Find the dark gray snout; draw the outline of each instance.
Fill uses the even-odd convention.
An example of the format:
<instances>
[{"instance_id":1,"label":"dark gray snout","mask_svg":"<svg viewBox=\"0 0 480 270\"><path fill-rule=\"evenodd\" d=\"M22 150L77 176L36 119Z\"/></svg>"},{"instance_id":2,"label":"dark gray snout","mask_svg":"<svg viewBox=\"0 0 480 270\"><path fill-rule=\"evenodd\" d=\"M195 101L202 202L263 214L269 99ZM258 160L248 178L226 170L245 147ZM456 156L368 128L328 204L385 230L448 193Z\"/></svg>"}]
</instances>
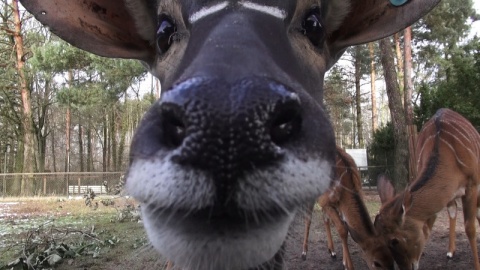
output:
<instances>
[{"instance_id":1,"label":"dark gray snout","mask_svg":"<svg viewBox=\"0 0 480 270\"><path fill-rule=\"evenodd\" d=\"M154 155L164 151L174 151L172 161L182 166L188 166L210 173L220 189L229 181L234 181L255 169L274 164L284 157L283 147L296 140L302 131L302 109L298 95L282 84L265 78L254 77L239 80L233 83L229 83L219 78L192 78L176 85L166 92L159 103L152 108L143 122L143 128L138 132L132 148L134 155Z\"/></svg>"}]
</instances>

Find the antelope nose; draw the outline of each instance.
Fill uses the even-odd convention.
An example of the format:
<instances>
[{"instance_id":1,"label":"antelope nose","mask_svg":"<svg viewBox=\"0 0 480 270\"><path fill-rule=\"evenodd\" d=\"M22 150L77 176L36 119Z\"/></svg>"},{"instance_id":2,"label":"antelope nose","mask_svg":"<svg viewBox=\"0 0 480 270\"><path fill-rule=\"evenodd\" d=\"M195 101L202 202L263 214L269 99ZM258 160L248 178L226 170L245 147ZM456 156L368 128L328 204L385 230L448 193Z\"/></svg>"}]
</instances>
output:
<instances>
[{"instance_id":1,"label":"antelope nose","mask_svg":"<svg viewBox=\"0 0 480 270\"><path fill-rule=\"evenodd\" d=\"M284 153L284 147L299 137L302 127L301 105L298 96L283 84L264 78L254 78L244 79L231 84L220 79L204 78L194 78L181 83L175 86L163 96L160 108L161 127L163 135L161 144L176 153L171 159L179 164L213 172L217 175L228 177L235 177L248 170L273 163L282 158Z\"/></svg>"}]
</instances>

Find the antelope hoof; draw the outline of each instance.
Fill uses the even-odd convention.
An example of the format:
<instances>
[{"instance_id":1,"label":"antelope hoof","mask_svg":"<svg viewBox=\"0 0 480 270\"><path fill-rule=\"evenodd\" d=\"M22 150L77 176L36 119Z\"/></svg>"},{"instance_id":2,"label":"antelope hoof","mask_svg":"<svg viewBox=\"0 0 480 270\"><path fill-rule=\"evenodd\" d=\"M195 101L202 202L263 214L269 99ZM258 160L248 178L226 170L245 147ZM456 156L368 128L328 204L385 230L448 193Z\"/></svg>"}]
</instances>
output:
<instances>
[{"instance_id":1,"label":"antelope hoof","mask_svg":"<svg viewBox=\"0 0 480 270\"><path fill-rule=\"evenodd\" d=\"M454 253L452 252L447 252L447 258L448 260L453 259L453 257Z\"/></svg>"},{"instance_id":2,"label":"antelope hoof","mask_svg":"<svg viewBox=\"0 0 480 270\"><path fill-rule=\"evenodd\" d=\"M305 251L303 251L301 257L304 262L306 260L307 252Z\"/></svg>"},{"instance_id":3,"label":"antelope hoof","mask_svg":"<svg viewBox=\"0 0 480 270\"><path fill-rule=\"evenodd\" d=\"M330 249L329 251L330 255L332 259L336 259L337 256L335 252L332 252Z\"/></svg>"}]
</instances>

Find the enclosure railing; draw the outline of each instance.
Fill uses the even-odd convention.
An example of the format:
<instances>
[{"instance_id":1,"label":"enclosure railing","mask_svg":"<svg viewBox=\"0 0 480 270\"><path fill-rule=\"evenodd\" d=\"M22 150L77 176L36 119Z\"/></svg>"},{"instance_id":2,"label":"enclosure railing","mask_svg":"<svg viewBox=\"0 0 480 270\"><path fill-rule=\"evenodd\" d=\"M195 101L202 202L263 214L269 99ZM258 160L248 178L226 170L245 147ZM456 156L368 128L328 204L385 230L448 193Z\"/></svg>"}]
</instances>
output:
<instances>
[{"instance_id":1,"label":"enclosure railing","mask_svg":"<svg viewBox=\"0 0 480 270\"><path fill-rule=\"evenodd\" d=\"M74 196L86 194L90 188L97 194L102 194L109 193L109 189L115 188L122 180L124 172L58 172L54 173L31 173L27 174L17 173L0 174L0 197L25 196ZM362 183L365 188L376 186L376 179L378 174L393 170L393 167L383 166L370 166L359 168L361 173Z\"/></svg>"},{"instance_id":2,"label":"enclosure railing","mask_svg":"<svg viewBox=\"0 0 480 270\"><path fill-rule=\"evenodd\" d=\"M97 194L106 194L111 189L121 182L125 172L71 172L67 173L63 172L57 172L55 173L14 173L0 174L0 193L2 197L21 196L69 196L84 195L90 188Z\"/></svg>"}]
</instances>

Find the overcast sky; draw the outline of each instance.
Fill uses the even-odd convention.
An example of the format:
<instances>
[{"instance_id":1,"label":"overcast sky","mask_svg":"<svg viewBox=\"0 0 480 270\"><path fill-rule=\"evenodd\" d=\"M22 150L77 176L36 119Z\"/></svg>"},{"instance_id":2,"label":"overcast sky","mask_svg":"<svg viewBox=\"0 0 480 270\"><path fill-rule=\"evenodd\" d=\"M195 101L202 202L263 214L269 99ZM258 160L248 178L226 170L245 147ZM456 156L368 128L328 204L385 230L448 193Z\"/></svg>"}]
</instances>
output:
<instances>
[{"instance_id":1,"label":"overcast sky","mask_svg":"<svg viewBox=\"0 0 480 270\"><path fill-rule=\"evenodd\" d=\"M477 21L473 23L472 26L474 33L477 33L475 34L480 35L480 21ZM477 11L477 13L480 13L480 0L474 0L473 3L474 3L474 7Z\"/></svg>"}]
</instances>

